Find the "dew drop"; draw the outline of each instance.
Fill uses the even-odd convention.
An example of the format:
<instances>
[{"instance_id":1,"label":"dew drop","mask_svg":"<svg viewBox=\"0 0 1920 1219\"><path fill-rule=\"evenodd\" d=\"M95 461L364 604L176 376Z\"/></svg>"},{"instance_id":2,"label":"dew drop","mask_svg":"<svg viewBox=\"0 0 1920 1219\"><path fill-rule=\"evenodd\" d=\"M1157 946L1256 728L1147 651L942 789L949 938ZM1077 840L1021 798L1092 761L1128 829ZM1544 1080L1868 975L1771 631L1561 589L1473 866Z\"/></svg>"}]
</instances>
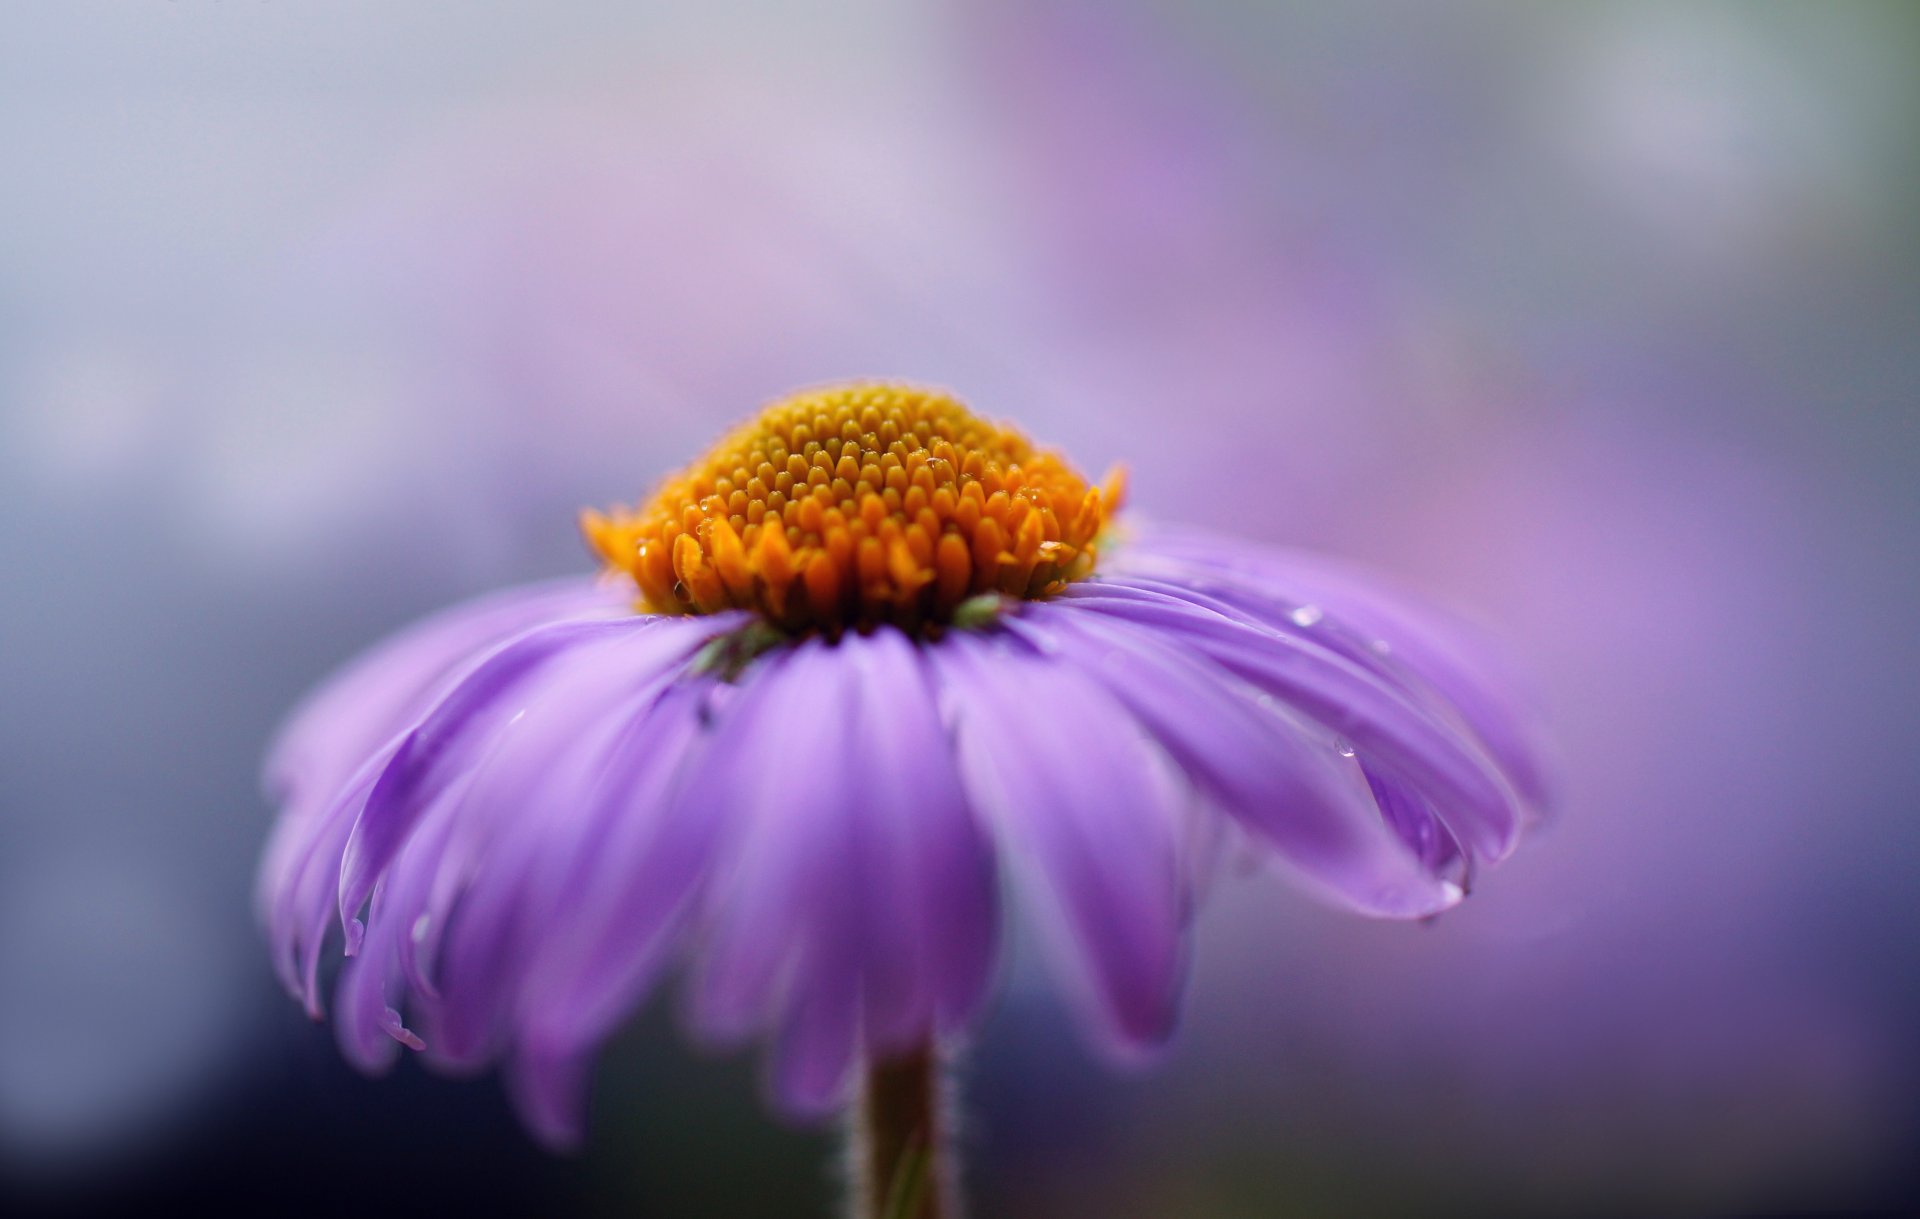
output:
<instances>
[{"instance_id":1,"label":"dew drop","mask_svg":"<svg viewBox=\"0 0 1920 1219\"><path fill-rule=\"evenodd\" d=\"M1303 628L1309 628L1321 621L1324 612L1317 606L1309 604L1296 607L1289 615L1294 624Z\"/></svg>"},{"instance_id":2,"label":"dew drop","mask_svg":"<svg viewBox=\"0 0 1920 1219\"><path fill-rule=\"evenodd\" d=\"M413 941L417 944L424 942L429 932L431 920L429 914L423 912L416 919L412 925L410 934Z\"/></svg>"},{"instance_id":3,"label":"dew drop","mask_svg":"<svg viewBox=\"0 0 1920 1219\"><path fill-rule=\"evenodd\" d=\"M1343 757L1348 758L1352 758L1356 756L1356 751L1354 747L1351 743L1344 741L1340 741L1337 746L1338 753Z\"/></svg>"},{"instance_id":4,"label":"dew drop","mask_svg":"<svg viewBox=\"0 0 1920 1219\"><path fill-rule=\"evenodd\" d=\"M1386 640L1376 638L1370 642L1369 647L1376 654L1382 656L1388 655L1391 651L1391 646Z\"/></svg>"}]
</instances>

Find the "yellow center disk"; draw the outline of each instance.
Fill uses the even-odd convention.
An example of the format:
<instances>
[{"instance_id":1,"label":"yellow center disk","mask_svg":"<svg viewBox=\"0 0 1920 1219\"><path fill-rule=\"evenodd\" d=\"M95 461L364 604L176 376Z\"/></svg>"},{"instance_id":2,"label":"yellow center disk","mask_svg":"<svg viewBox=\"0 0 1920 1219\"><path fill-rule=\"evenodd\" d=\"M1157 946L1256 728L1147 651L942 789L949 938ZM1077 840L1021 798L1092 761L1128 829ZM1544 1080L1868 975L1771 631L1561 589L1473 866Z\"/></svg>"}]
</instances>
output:
<instances>
[{"instance_id":1,"label":"yellow center disk","mask_svg":"<svg viewBox=\"0 0 1920 1219\"><path fill-rule=\"evenodd\" d=\"M889 622L910 630L945 622L965 599L989 592L1030 599L1047 595L1093 571L1096 540L1124 494L1117 471L1103 487L1092 486L1057 454L1034 446L1017 430L982 420L945 392L907 385L854 383L811 390L777 401L662 485L650 501L634 509L583 513L582 529L590 545L609 565L632 574L648 611L705 614L729 608L751 608L785 630L837 632Z\"/></svg>"}]
</instances>

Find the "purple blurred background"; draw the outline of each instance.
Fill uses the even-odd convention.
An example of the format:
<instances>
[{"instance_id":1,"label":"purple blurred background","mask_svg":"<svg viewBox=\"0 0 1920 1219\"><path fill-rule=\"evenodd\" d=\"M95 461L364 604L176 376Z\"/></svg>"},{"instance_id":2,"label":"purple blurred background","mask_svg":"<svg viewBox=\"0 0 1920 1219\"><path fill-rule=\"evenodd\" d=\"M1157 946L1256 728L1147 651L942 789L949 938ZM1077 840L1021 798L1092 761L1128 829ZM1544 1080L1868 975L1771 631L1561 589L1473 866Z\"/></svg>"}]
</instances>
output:
<instances>
[{"instance_id":1,"label":"purple blurred background","mask_svg":"<svg viewBox=\"0 0 1920 1219\"><path fill-rule=\"evenodd\" d=\"M1560 816L1456 912L1425 928L1354 921L1263 878L1224 885L1203 917L1185 1031L1156 1071L1115 1077L1086 1053L1043 985L1019 962L971 1060L967 1143L980 1215L1687 1214L1920 1203L1920 819L1920 560L1920 12L1905 4L1361 5L968 2L667 6L87 1L12 13L0 63L0 682L0 1208L80 1211L197 1203L320 1213L479 1204L527 1213L770 1216L828 1212L831 1132L783 1129L760 1111L751 1062L697 1056L663 1010L644 1017L602 1069L588 1154L552 1160L529 1146L491 1081L359 1080L271 980L248 898L267 819L255 767L278 716L307 685L383 631L467 593L585 566L573 511L634 496L723 425L791 386L859 374L940 381L1099 469L1128 460L1137 511L1361 556L1479 619L1534 678L1561 750Z\"/></svg>"}]
</instances>

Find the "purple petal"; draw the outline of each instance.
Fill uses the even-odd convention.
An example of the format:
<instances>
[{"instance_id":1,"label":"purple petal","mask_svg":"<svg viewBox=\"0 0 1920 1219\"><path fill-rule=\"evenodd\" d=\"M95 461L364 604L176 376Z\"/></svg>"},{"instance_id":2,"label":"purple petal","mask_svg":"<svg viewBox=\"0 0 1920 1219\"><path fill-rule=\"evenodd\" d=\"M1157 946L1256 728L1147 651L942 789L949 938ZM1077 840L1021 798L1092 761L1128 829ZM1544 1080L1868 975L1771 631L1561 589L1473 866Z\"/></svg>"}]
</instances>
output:
<instances>
[{"instance_id":1,"label":"purple petal","mask_svg":"<svg viewBox=\"0 0 1920 1219\"><path fill-rule=\"evenodd\" d=\"M597 930L590 880L616 869L599 887L645 880L616 870L634 861L607 849L621 844L622 820L655 818L652 806L634 801L661 786L640 781L650 774L670 779L683 755L672 747L675 728L688 719L670 693L684 674L687 660L715 628L710 620L657 618L617 637L575 649L528 691L523 708L497 736L457 802L446 801L444 817L455 830L443 855L412 868L413 844L395 871L395 880L417 879L399 913L415 924L436 988L436 1058L459 1065L487 1055L508 1037L512 1027L548 1000L542 988L579 940ZM542 1046L549 1055L571 1052L571 1047Z\"/></svg>"},{"instance_id":2,"label":"purple petal","mask_svg":"<svg viewBox=\"0 0 1920 1219\"><path fill-rule=\"evenodd\" d=\"M1498 660L1468 627L1391 585L1381 576L1325 556L1269 547L1187 531L1148 528L1138 540L1118 550L1116 570L1154 575L1188 586L1205 584L1212 595L1254 614L1276 629L1318 632L1349 655L1366 656L1376 640L1388 643L1392 667L1419 678L1469 726L1504 770L1514 787L1536 811L1551 803L1537 716Z\"/></svg>"},{"instance_id":3,"label":"purple petal","mask_svg":"<svg viewBox=\"0 0 1920 1219\"><path fill-rule=\"evenodd\" d=\"M845 809L853 789L852 757L846 746L846 727L853 708L851 684L834 648L816 639L761 659L743 679L728 717L725 763L691 769L686 801L706 808L727 825L726 855L714 885L705 945L692 996L694 1018L701 1031L723 1042L743 1039L770 1022L783 978L797 956L824 951L849 951L857 899L835 866L855 849Z\"/></svg>"},{"instance_id":4,"label":"purple petal","mask_svg":"<svg viewBox=\"0 0 1920 1219\"><path fill-rule=\"evenodd\" d=\"M1311 640L1265 628L1208 602L1204 594L1115 577L1073 587L1062 599L1074 605L1174 634L1244 679L1349 740L1368 762L1392 769L1429 793L1481 855L1500 859L1513 848L1522 819L1520 802L1499 770L1470 736L1454 729L1433 710L1373 672Z\"/></svg>"},{"instance_id":5,"label":"purple petal","mask_svg":"<svg viewBox=\"0 0 1920 1219\"><path fill-rule=\"evenodd\" d=\"M577 1150L584 1136L587 1096L592 1077L593 1057L591 1051L557 1055L518 1050L508 1062L506 1074L510 1095L521 1118L544 1145L557 1151Z\"/></svg>"},{"instance_id":6,"label":"purple petal","mask_svg":"<svg viewBox=\"0 0 1920 1219\"><path fill-rule=\"evenodd\" d=\"M320 815L303 818L285 817L277 828L273 852L277 855L284 843L289 858L267 900L269 936L275 948L276 966L284 982L302 998L310 1015L318 1020L322 1011L317 980L319 959L330 930L339 923L338 904L339 863L360 808L391 755L390 750L371 758Z\"/></svg>"},{"instance_id":7,"label":"purple petal","mask_svg":"<svg viewBox=\"0 0 1920 1219\"><path fill-rule=\"evenodd\" d=\"M708 679L693 677L669 686L649 709L631 723L617 745L595 802L598 812L564 881L564 928L557 927L528 962L522 1006L523 1042L540 1057L565 1059L598 1042L627 1017L657 977L695 898L703 891L724 823L720 811L683 797L685 782L728 729L727 689ZM487 955L476 953L475 968L485 970Z\"/></svg>"},{"instance_id":8,"label":"purple petal","mask_svg":"<svg viewBox=\"0 0 1920 1219\"><path fill-rule=\"evenodd\" d=\"M502 591L450 608L404 630L362 656L307 697L278 732L265 767L268 790L278 802L297 803L305 794L317 792L322 800L385 743L416 720L455 681L499 645L531 628L556 622L631 614L632 591L597 579L569 578Z\"/></svg>"},{"instance_id":9,"label":"purple petal","mask_svg":"<svg viewBox=\"0 0 1920 1219\"><path fill-rule=\"evenodd\" d=\"M958 1029L975 1013L987 990L996 957L999 915L993 848L968 802L928 668L927 651L898 632L885 630L843 643L859 685L854 740L862 779L852 809L862 820L865 867L873 880L865 922L869 937L865 1019L870 1043L882 1052L906 1049L930 1012L943 1032Z\"/></svg>"},{"instance_id":10,"label":"purple petal","mask_svg":"<svg viewBox=\"0 0 1920 1219\"><path fill-rule=\"evenodd\" d=\"M1388 917L1422 917L1456 903L1460 890L1431 871L1382 818L1360 767L1324 736L1271 705L1262 705L1256 692L1224 670L1193 658L1178 637L1107 615L1076 613L1074 606L1035 605L1008 623L1018 633L1049 633L1118 699L1186 772L1225 811L1272 845L1313 884L1343 905Z\"/></svg>"},{"instance_id":11,"label":"purple petal","mask_svg":"<svg viewBox=\"0 0 1920 1219\"><path fill-rule=\"evenodd\" d=\"M704 1035L737 1041L765 1027L777 1030L772 1086L784 1109L817 1114L842 1099L856 1051L892 1052L962 1023L981 1001L993 966L997 913L991 850L969 809L919 648L897 631L886 628L829 644L817 639L763 660L745 676L728 718L725 763L703 767L686 797L729 827L725 858L712 888L707 937L692 995L693 1017Z\"/></svg>"},{"instance_id":12,"label":"purple petal","mask_svg":"<svg viewBox=\"0 0 1920 1219\"><path fill-rule=\"evenodd\" d=\"M1369 769L1366 773L1367 781L1382 817L1407 846L1416 853L1430 874L1442 877L1462 896L1471 887L1473 862L1426 799L1413 787L1388 775Z\"/></svg>"},{"instance_id":13,"label":"purple petal","mask_svg":"<svg viewBox=\"0 0 1920 1219\"><path fill-rule=\"evenodd\" d=\"M1050 655L1002 633L982 637L955 631L929 651L937 665L969 795L993 825L1010 861L1023 868L1022 887L1041 915L1069 977L1082 984L1100 1025L1119 1049L1156 1046L1172 1032L1184 970L1184 933L1190 910L1186 833L1180 796L1131 716L1069 654Z\"/></svg>"},{"instance_id":14,"label":"purple petal","mask_svg":"<svg viewBox=\"0 0 1920 1219\"><path fill-rule=\"evenodd\" d=\"M402 1044L419 1050L424 1044L404 1023L399 1009L403 1002L403 978L398 965L398 939L392 918L372 920L360 954L344 967L335 995L335 1032L346 1058L362 1070L374 1074L390 1067ZM380 895L375 896L375 906L380 905Z\"/></svg>"},{"instance_id":15,"label":"purple petal","mask_svg":"<svg viewBox=\"0 0 1920 1219\"><path fill-rule=\"evenodd\" d=\"M656 748L622 749L702 642L740 624L738 614L692 619L628 615L610 619L581 618L520 630L474 665L454 666L412 725L363 761L356 776L313 813L282 818L263 881L268 919L283 969L319 1007L315 971L328 924L367 907L366 928L349 922L349 951L359 950L341 974L336 1006L337 1033L348 1058L369 1071L385 1068L401 1045L423 1047L401 1012L410 1012L432 1039L435 1061L466 1066L507 1048L528 979L554 937L567 935L568 882L595 853L623 794L637 758L661 756ZM543 1055L535 1048L515 1055L515 1063L552 1062L550 1088L521 1090L535 1129L558 1141L579 1121L558 1113L569 1071L585 1054ZM324 716L354 717L354 690L371 697L376 715L392 690L378 682L345 682L300 720L300 732L346 739Z\"/></svg>"},{"instance_id":16,"label":"purple petal","mask_svg":"<svg viewBox=\"0 0 1920 1219\"><path fill-rule=\"evenodd\" d=\"M478 665L405 734L366 799L347 844L340 875L340 911L343 922L353 918L381 873L431 803L471 780L493 740L538 699L526 689L544 666L570 653L619 642L655 625L659 619L631 617L607 622L567 622L538 628L514 639Z\"/></svg>"},{"instance_id":17,"label":"purple petal","mask_svg":"<svg viewBox=\"0 0 1920 1219\"><path fill-rule=\"evenodd\" d=\"M537 625L560 620L598 618L613 613L622 594L595 581L566 580L498 593L439 614L374 650L307 699L279 733L266 770L268 788L284 806L257 877L257 897L282 981L318 1016L319 998L311 979L338 900L339 860L368 791L390 758L400 735L455 682L501 643Z\"/></svg>"},{"instance_id":18,"label":"purple petal","mask_svg":"<svg viewBox=\"0 0 1920 1219\"><path fill-rule=\"evenodd\" d=\"M861 980L848 953L830 950L798 974L783 1017L774 1054L772 1085L774 1098L782 1109L798 1118L827 1116L845 1102L859 1043Z\"/></svg>"},{"instance_id":19,"label":"purple petal","mask_svg":"<svg viewBox=\"0 0 1920 1219\"><path fill-rule=\"evenodd\" d=\"M859 778L849 729L856 704L852 672L841 649L816 639L764 657L743 677L709 763L692 769L683 802L725 828L725 846L708 893L705 939L690 996L692 1017L700 1033L715 1041L736 1042L769 1027L779 1030L772 1081L777 1102L796 1115L812 1116L838 1100L848 1080L860 1033L864 887L872 878L861 869L861 826L851 812Z\"/></svg>"}]
</instances>

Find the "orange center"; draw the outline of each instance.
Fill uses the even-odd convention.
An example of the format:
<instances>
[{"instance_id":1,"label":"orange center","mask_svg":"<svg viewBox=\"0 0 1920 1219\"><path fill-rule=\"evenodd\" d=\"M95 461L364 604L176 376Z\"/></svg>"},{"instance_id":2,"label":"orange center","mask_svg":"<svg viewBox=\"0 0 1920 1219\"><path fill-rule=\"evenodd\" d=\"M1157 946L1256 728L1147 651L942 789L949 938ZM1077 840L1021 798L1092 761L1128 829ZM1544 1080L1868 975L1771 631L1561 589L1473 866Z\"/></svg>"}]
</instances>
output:
<instances>
[{"instance_id":1,"label":"orange center","mask_svg":"<svg viewBox=\"0 0 1920 1219\"><path fill-rule=\"evenodd\" d=\"M1025 598L1043 597L1092 572L1098 535L1121 500L1123 485L1116 471L1103 487L1092 486L1056 453L1035 447L1016 429L983 421L945 392L900 384L852 383L803 392L776 402L673 477L642 507L583 513L582 529L593 550L637 581L647 611L704 614L732 607L752 609L788 631L863 629L884 622L912 630L945 622L968 598L992 593Z\"/></svg>"}]
</instances>

